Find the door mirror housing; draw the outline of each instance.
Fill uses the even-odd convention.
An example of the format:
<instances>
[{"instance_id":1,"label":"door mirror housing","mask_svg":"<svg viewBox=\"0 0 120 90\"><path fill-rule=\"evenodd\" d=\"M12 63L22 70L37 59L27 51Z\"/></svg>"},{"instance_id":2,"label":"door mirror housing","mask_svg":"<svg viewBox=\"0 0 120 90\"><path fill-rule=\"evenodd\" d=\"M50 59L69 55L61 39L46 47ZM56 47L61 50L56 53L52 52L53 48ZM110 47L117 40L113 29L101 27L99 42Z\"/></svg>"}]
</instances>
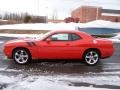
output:
<instances>
[{"instance_id":1,"label":"door mirror housing","mask_svg":"<svg viewBox=\"0 0 120 90\"><path fill-rule=\"evenodd\" d=\"M46 41L48 43L50 43L52 41L51 38L47 38Z\"/></svg>"}]
</instances>

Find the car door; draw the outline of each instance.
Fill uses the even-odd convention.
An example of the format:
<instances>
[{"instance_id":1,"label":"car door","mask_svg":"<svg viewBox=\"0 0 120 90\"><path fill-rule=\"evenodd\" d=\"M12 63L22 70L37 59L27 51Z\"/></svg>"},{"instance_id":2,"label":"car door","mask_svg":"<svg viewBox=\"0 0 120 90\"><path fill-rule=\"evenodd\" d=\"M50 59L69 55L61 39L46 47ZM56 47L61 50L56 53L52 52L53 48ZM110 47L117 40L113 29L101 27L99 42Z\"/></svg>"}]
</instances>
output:
<instances>
[{"instance_id":1,"label":"car door","mask_svg":"<svg viewBox=\"0 0 120 90\"><path fill-rule=\"evenodd\" d=\"M80 52L79 49L80 51L79 45L79 41L80 37L79 39L77 38L76 40L72 40L72 34L70 33L57 33L52 35L47 38L45 38L47 39L41 42L43 43L39 45L39 54L40 58L44 58L55 59L67 59L78 58L80 54L78 53Z\"/></svg>"}]
</instances>

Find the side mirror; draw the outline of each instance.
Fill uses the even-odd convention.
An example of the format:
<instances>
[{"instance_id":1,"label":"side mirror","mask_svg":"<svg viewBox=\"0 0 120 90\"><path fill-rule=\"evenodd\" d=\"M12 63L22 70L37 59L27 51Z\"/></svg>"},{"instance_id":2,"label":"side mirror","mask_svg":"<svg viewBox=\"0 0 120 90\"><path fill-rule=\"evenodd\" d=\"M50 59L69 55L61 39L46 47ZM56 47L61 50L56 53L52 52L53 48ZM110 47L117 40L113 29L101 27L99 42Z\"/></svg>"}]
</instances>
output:
<instances>
[{"instance_id":1,"label":"side mirror","mask_svg":"<svg viewBox=\"0 0 120 90\"><path fill-rule=\"evenodd\" d=\"M49 38L47 38L46 41L48 43L50 43L52 40Z\"/></svg>"}]
</instances>

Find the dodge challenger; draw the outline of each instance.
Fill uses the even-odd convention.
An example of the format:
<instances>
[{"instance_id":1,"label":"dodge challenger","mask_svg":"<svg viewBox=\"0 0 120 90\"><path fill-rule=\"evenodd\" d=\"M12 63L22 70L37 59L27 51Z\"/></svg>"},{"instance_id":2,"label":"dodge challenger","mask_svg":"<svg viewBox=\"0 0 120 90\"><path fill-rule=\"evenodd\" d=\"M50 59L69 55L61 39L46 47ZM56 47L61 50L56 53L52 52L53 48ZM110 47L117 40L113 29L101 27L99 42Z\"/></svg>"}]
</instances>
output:
<instances>
[{"instance_id":1,"label":"dodge challenger","mask_svg":"<svg viewBox=\"0 0 120 90\"><path fill-rule=\"evenodd\" d=\"M112 41L104 39L96 38L95 38L88 34L87 33L75 30L53 30L55 31L51 31L45 34L43 37L35 39L17 39L6 42L4 46L4 52L7 57L13 59L17 64L21 64L21 65L29 63L32 60L37 60L35 59L41 60L39 59L45 60L43 59L52 60L50 59L60 60L64 59L70 60L74 60L74 59L83 61L88 65L96 65L100 60L101 59L107 58L113 55L114 49Z\"/></svg>"}]
</instances>

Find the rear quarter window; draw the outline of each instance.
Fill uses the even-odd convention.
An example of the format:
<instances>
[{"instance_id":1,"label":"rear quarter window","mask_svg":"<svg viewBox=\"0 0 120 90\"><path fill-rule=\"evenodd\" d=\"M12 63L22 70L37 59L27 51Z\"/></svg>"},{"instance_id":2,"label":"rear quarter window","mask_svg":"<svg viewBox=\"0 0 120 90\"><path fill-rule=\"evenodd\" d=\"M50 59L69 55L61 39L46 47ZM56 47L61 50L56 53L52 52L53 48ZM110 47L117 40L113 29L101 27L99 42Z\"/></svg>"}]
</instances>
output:
<instances>
[{"instance_id":1,"label":"rear quarter window","mask_svg":"<svg viewBox=\"0 0 120 90\"><path fill-rule=\"evenodd\" d=\"M75 34L71 34L71 39L72 41L82 39L79 35Z\"/></svg>"}]
</instances>

